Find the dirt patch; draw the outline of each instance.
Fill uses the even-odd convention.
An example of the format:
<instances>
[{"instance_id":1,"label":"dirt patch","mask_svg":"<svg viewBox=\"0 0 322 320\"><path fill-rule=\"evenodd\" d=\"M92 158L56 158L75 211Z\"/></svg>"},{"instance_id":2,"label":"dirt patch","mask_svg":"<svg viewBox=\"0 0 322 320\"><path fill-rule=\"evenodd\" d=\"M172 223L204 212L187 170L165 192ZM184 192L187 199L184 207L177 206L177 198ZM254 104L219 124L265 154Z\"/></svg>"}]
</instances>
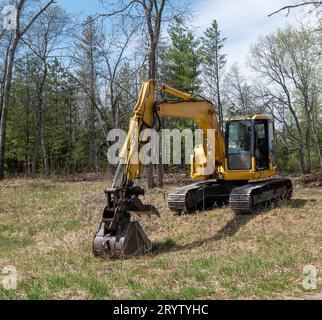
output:
<instances>
[{"instance_id":1,"label":"dirt patch","mask_svg":"<svg viewBox=\"0 0 322 320\"><path fill-rule=\"evenodd\" d=\"M322 172L321 172L314 174L310 174L306 175L296 178L293 179L295 183L296 184L311 188L322 187Z\"/></svg>"},{"instance_id":2,"label":"dirt patch","mask_svg":"<svg viewBox=\"0 0 322 320\"><path fill-rule=\"evenodd\" d=\"M179 174L178 174L169 173L164 175L164 185L179 186L188 185L186 184L193 183L193 182L188 174L183 173Z\"/></svg>"}]
</instances>

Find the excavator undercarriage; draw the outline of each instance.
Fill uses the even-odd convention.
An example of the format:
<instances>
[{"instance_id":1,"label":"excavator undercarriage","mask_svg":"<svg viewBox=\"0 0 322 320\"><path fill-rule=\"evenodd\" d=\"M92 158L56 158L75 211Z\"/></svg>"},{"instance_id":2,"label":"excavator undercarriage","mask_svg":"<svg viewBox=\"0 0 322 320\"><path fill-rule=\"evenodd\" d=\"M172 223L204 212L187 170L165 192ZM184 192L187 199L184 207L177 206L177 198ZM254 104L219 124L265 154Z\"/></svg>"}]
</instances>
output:
<instances>
[{"instance_id":1,"label":"excavator undercarriage","mask_svg":"<svg viewBox=\"0 0 322 320\"><path fill-rule=\"evenodd\" d=\"M177 189L169 193L168 198L168 203L170 210L179 214L183 212L188 213L198 211L202 211L215 207L213 206L221 207L225 205L229 207L238 214L250 214L272 206L278 205L283 201L292 198L292 183L290 179L281 179L272 179L261 181L255 181L251 182L245 181L226 181L214 180L195 183Z\"/></svg>"},{"instance_id":2,"label":"excavator undercarriage","mask_svg":"<svg viewBox=\"0 0 322 320\"><path fill-rule=\"evenodd\" d=\"M209 180L207 181L203 181L191 184L178 188L174 190L168 194L168 205L170 210L179 214L183 213L181 212L188 213L198 211L203 211L210 208L214 207L215 205L219 207L229 204L229 196L232 190L235 188L245 184L245 181L229 182L218 180Z\"/></svg>"}]
</instances>

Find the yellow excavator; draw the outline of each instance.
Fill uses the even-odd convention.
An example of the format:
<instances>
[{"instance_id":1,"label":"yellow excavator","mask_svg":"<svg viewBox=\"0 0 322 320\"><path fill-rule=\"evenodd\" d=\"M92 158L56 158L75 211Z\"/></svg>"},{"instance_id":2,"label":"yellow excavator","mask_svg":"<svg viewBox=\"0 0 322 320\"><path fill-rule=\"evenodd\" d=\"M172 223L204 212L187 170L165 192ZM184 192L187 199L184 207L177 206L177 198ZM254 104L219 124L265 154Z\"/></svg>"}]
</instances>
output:
<instances>
[{"instance_id":1,"label":"yellow excavator","mask_svg":"<svg viewBox=\"0 0 322 320\"><path fill-rule=\"evenodd\" d=\"M149 143L149 139L143 134L144 130L156 128L161 118L192 119L202 131L202 142L194 147L194 153L191 157L191 178L196 182L175 190L168 195L168 205L171 210L178 213L185 212L200 211L217 206L227 205L238 214L244 213L249 214L277 206L283 201L292 198L292 183L290 179L284 178L273 178L276 174L277 169L274 150L274 126L272 118L268 115L259 115L229 119L226 120L225 134L222 133L213 104L202 98L192 96L165 85L158 86L154 79L143 83L138 100L131 119L128 133L124 144L119 156L120 160L113 183L112 188L105 191L107 198L107 203L99 229L93 241L93 255L114 259L122 259L146 254L152 251L152 244L137 221L131 219L132 214L160 215L158 211L153 205L143 204L139 197L144 195L144 191L138 184L143 168L139 153L143 146ZM177 101L169 102L158 102L156 98L157 88L177 97Z\"/></svg>"}]
</instances>

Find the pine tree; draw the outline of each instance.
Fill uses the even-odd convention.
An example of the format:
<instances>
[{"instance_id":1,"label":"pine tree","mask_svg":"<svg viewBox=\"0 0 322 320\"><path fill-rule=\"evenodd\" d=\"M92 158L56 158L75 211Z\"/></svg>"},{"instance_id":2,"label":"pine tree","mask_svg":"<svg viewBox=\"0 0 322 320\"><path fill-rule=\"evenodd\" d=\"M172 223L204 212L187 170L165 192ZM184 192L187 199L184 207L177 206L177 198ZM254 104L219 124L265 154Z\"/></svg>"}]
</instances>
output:
<instances>
[{"instance_id":1,"label":"pine tree","mask_svg":"<svg viewBox=\"0 0 322 320\"><path fill-rule=\"evenodd\" d=\"M99 68L100 58L101 58L99 50L100 37L96 23L93 21L92 17L88 17L84 26L81 40L77 45L78 54L75 60L79 68L77 72L82 91L85 98L86 110L86 117L88 141L88 145L92 162L92 169L95 173L99 173L99 164L96 127L97 118L96 114L97 100L97 76Z\"/></svg>"},{"instance_id":2,"label":"pine tree","mask_svg":"<svg viewBox=\"0 0 322 320\"><path fill-rule=\"evenodd\" d=\"M175 23L171 26L169 31L171 42L169 50L166 56L168 63L170 82L174 87L182 91L190 93L194 95L198 93L200 86L199 76L200 72L199 68L200 62L199 63L200 58L198 48L199 42L195 38L192 32L184 26L182 20L177 19Z\"/></svg>"},{"instance_id":3,"label":"pine tree","mask_svg":"<svg viewBox=\"0 0 322 320\"><path fill-rule=\"evenodd\" d=\"M169 33L171 42L168 45L162 42L159 50L160 68L159 78L166 83L181 91L189 93L195 96L199 94L201 82L199 78L200 72L200 66L199 41L195 39L194 33L185 26L182 20L178 19L170 26ZM164 119L163 122L166 127L170 129L174 128L183 130L189 127L194 127L194 121L174 119L168 120ZM162 94L164 99L175 99L174 97L167 94ZM182 156L183 169L186 170L185 160ZM183 145L182 148L184 148L184 141L182 141Z\"/></svg>"},{"instance_id":4,"label":"pine tree","mask_svg":"<svg viewBox=\"0 0 322 320\"><path fill-rule=\"evenodd\" d=\"M89 160L82 160L86 158L86 148L84 143L84 154L78 153L76 158L75 148L79 140L83 143L80 138L77 131L83 130L80 125L79 118L75 104L76 97L75 84L69 79L68 74L65 69L61 68L59 61L55 59L48 64L48 72L46 78L46 84L43 90L43 97L46 102L46 107L43 111L43 120L45 124L43 132L48 152L48 163L52 172L58 174L62 173L75 172L77 164L81 170L85 170L88 166ZM30 57L15 67L15 76L12 87L13 96L12 103L8 117L7 153L6 158L7 168L11 174L15 174L23 172L31 174L35 177L38 172L45 173L43 154L41 151L39 142L39 111L37 103L37 95L38 71L39 61L34 57Z\"/></svg>"},{"instance_id":5,"label":"pine tree","mask_svg":"<svg viewBox=\"0 0 322 320\"><path fill-rule=\"evenodd\" d=\"M221 126L223 123L223 112L221 94L220 72L226 64L226 55L221 53L224 46L224 42L228 39L221 37L221 32L219 31L218 24L216 20L214 20L211 26L205 31L204 35L201 39L202 45L202 56L207 88L210 92L209 96L211 99L216 101L218 110L218 115Z\"/></svg>"}]
</instances>

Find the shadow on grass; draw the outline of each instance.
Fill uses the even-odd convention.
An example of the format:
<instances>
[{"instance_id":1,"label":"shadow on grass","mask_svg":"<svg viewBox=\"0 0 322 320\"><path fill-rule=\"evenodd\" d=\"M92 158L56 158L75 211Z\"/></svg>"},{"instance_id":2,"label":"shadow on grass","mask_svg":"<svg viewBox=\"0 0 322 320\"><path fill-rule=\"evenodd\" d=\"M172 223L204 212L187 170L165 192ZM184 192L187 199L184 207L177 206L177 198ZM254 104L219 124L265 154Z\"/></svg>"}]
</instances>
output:
<instances>
[{"instance_id":1,"label":"shadow on grass","mask_svg":"<svg viewBox=\"0 0 322 320\"><path fill-rule=\"evenodd\" d=\"M314 199L307 200L303 199L293 199L289 201L288 201L286 205L286 207L293 208L301 208L305 206L305 205L309 203L310 204L315 204L317 201Z\"/></svg>"},{"instance_id":2,"label":"shadow on grass","mask_svg":"<svg viewBox=\"0 0 322 320\"><path fill-rule=\"evenodd\" d=\"M254 219L258 216L266 213L271 210L268 208L260 212L252 214L237 214L220 229L214 236L199 240L194 241L183 245L178 245L174 242L170 242L167 240L163 242L155 243L154 245L152 254L157 255L168 252L174 252L189 249L200 247L208 243L221 240L227 238L234 236L239 230L249 222ZM311 200L294 199L286 202L285 207L296 208L304 207L307 202L313 203L317 201Z\"/></svg>"},{"instance_id":3,"label":"shadow on grass","mask_svg":"<svg viewBox=\"0 0 322 320\"><path fill-rule=\"evenodd\" d=\"M169 243L169 241L162 242L154 244L153 251L153 255L156 255L168 252L172 252L190 249L202 246L208 243L221 240L225 238L231 237L238 232L239 229L250 221L258 216L258 214L246 214L244 215L235 215L234 218L227 222L227 224L217 232L214 236L199 240L194 241L190 243L182 245L177 245L174 243Z\"/></svg>"}]
</instances>

